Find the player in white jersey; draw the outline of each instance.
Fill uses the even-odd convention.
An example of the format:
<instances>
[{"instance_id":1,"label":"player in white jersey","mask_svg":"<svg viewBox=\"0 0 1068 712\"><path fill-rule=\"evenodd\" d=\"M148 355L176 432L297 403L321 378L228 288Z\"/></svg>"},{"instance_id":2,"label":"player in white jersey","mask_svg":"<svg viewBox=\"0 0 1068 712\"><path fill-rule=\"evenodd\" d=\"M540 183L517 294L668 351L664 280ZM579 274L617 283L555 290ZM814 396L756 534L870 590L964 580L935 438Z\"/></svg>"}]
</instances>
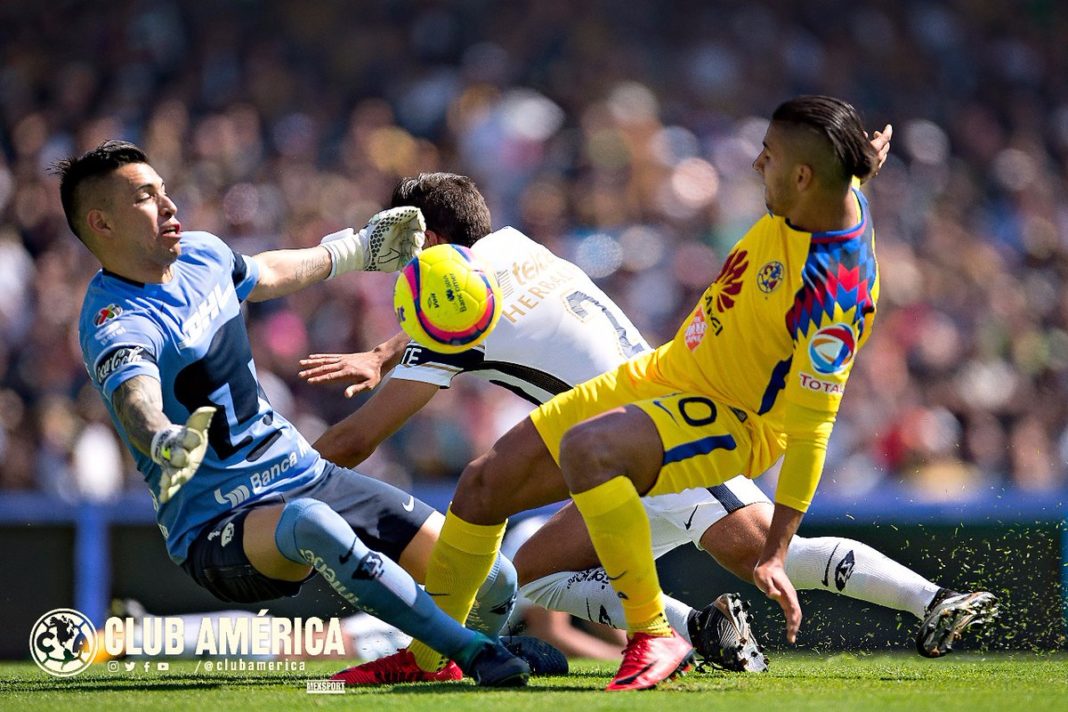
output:
<instances>
[{"instance_id":1,"label":"player in white jersey","mask_svg":"<svg viewBox=\"0 0 1068 712\"><path fill-rule=\"evenodd\" d=\"M327 431L314 446L342 466L360 462L461 373L467 372L506 388L536 404L612 368L650 347L621 309L579 268L512 228L490 232L489 211L472 180L440 172L402 181L393 194L392 205L419 206L427 220L427 246L447 241L468 246L499 276L503 297L502 318L481 347L458 354L439 354L411 342L402 333L367 354L314 354L302 362L301 376L312 383L349 382L348 395L377 385L377 374L395 365L391 376L360 409ZM747 477L737 477L719 486L642 499L650 520L656 557L688 542L704 550L740 578L749 582L770 521L771 502ZM523 594L541 606L617 627L623 626L622 610L599 564L580 517L569 503L523 546L515 558ZM787 564L791 578L799 588L820 588L928 618L945 590L859 542L837 537L797 538L791 545ZM741 599L731 593L699 611L668 597L666 608L671 623L710 662L733 669L764 670L764 658L752 637ZM942 654L945 649L938 615L918 641L920 652Z\"/></svg>"}]
</instances>

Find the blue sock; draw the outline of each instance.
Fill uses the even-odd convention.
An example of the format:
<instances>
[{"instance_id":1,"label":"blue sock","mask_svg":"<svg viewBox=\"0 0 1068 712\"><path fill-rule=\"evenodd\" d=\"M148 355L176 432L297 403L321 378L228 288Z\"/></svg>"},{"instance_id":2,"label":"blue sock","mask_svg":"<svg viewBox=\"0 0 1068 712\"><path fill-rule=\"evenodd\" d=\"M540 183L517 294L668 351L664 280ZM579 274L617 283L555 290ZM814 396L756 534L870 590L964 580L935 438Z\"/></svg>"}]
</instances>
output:
<instances>
[{"instance_id":1,"label":"blue sock","mask_svg":"<svg viewBox=\"0 0 1068 712\"><path fill-rule=\"evenodd\" d=\"M466 622L466 627L490 636L497 636L507 621L514 606L517 596L517 573L511 561L499 553L497 558L486 580L477 592L475 602Z\"/></svg>"},{"instance_id":2,"label":"blue sock","mask_svg":"<svg viewBox=\"0 0 1068 712\"><path fill-rule=\"evenodd\" d=\"M286 558L297 563L308 564L346 601L392 625L463 666L471 657L484 637L463 627L439 609L433 601L398 564L381 554L368 549L342 517L323 502L307 497L286 504L276 529L275 540L279 550Z\"/></svg>"}]
</instances>

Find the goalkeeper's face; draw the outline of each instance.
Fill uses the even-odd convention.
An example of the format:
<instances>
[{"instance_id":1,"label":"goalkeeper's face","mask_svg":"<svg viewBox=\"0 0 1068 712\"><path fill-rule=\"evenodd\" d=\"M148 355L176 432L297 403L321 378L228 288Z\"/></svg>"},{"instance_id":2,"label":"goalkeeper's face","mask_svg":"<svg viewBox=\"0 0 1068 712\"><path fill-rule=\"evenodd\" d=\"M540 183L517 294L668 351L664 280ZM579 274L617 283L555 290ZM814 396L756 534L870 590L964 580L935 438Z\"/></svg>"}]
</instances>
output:
<instances>
[{"instance_id":1,"label":"goalkeeper's face","mask_svg":"<svg viewBox=\"0 0 1068 712\"><path fill-rule=\"evenodd\" d=\"M103 206L95 218L102 228L103 248L113 253L120 252L125 260L130 260L147 269L166 268L180 256L181 226L176 217L177 207L167 194L162 179L152 167L142 162L122 166L101 182L99 189L103 192L99 204Z\"/></svg>"}]
</instances>

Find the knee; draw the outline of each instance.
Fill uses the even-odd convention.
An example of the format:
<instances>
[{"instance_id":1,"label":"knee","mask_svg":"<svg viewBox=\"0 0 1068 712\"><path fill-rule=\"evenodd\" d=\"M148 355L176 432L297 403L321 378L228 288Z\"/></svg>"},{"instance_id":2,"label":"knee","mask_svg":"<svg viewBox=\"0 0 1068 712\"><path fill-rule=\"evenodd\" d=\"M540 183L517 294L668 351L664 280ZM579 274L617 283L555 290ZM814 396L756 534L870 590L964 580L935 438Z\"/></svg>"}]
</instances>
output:
<instances>
[{"instance_id":1,"label":"knee","mask_svg":"<svg viewBox=\"0 0 1068 712\"><path fill-rule=\"evenodd\" d=\"M493 469L488 463L485 455L469 463L464 469L459 479L450 508L452 512L466 521L474 523L496 523L502 520L496 518L497 512ZM502 517L507 517L507 512Z\"/></svg>"},{"instance_id":2,"label":"knee","mask_svg":"<svg viewBox=\"0 0 1068 712\"><path fill-rule=\"evenodd\" d=\"M625 468L614 460L615 449L611 432L596 421L588 421L578 424L567 431L561 440L560 449L560 465L571 492L581 492L592 488L614 477L625 474Z\"/></svg>"},{"instance_id":3,"label":"knee","mask_svg":"<svg viewBox=\"0 0 1068 712\"><path fill-rule=\"evenodd\" d=\"M537 573L534 567L534 560L527 550L527 546L521 546L512 557L512 563L515 569L518 585L521 587L529 583L535 579Z\"/></svg>"},{"instance_id":4,"label":"knee","mask_svg":"<svg viewBox=\"0 0 1068 712\"><path fill-rule=\"evenodd\" d=\"M295 562L308 563L306 557L302 555L298 541L309 527L317 530L327 526L326 516L334 514L333 510L324 502L310 498L301 498L288 502L282 507L275 530L275 542L279 551L287 558Z\"/></svg>"}]
</instances>

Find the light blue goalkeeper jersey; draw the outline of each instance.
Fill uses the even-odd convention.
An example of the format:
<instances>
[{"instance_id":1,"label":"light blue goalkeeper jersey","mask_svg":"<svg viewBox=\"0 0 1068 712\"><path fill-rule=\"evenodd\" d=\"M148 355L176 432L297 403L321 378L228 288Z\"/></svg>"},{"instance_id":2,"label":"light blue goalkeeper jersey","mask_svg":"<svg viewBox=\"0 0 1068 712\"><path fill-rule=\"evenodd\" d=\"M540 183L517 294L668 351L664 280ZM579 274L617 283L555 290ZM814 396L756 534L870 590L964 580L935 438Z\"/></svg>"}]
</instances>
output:
<instances>
[{"instance_id":1,"label":"light blue goalkeeper jersey","mask_svg":"<svg viewBox=\"0 0 1068 712\"><path fill-rule=\"evenodd\" d=\"M172 559L180 564L201 527L233 507L310 482L322 474L325 462L287 420L274 411L259 384L240 305L256 285L259 275L256 262L234 252L222 240L206 232L185 232L181 238L182 254L173 266L173 278L164 284L141 284L102 270L90 282L80 315L79 331L83 358L93 384L102 395L117 430L136 461L152 493L158 523ZM113 393L124 382L141 374L158 380L162 386L163 410L172 423L183 424L196 408L213 404L217 409L209 430L209 449L196 475L169 501L160 507L157 498L161 468L146 455L132 446L111 404Z\"/></svg>"}]
</instances>

